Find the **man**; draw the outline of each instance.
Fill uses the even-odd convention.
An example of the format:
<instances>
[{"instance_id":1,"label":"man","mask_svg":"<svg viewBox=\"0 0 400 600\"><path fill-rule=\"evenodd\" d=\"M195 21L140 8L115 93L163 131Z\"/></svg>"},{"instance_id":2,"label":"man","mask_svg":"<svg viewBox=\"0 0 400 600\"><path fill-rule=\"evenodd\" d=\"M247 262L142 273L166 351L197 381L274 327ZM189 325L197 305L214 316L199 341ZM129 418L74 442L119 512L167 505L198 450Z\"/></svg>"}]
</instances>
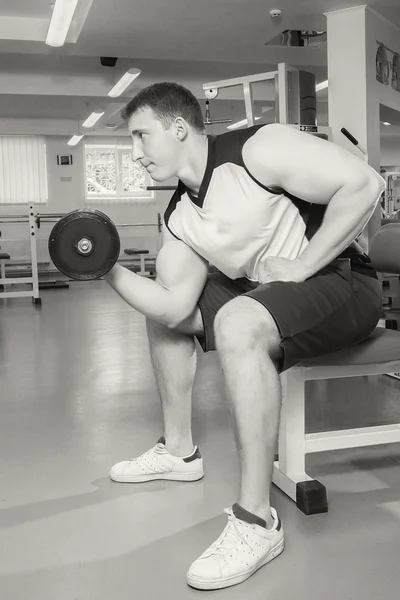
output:
<instances>
[{"instance_id":1,"label":"man","mask_svg":"<svg viewBox=\"0 0 400 600\"><path fill-rule=\"evenodd\" d=\"M143 90L125 106L123 116L129 120L133 160L142 164L157 183L176 175L180 183L166 211L163 245L157 258L157 281L142 278L117 265L105 278L130 305L145 315L153 367L161 398L164 417L164 435L154 447L136 459L119 463L110 470L111 479L121 482L142 482L157 479L192 481L203 477L202 457L191 435L191 394L196 365L195 336L205 352L218 349L224 376L241 467L240 492L236 502L227 510L228 524L219 538L189 568L187 584L200 589L217 589L240 583L284 550L283 527L275 509L270 506L270 488L281 401L279 374L304 359L335 351L364 340L374 329L379 319L382 298L379 284L369 259L354 241L369 220L384 188L383 179L364 162L337 146L286 125L271 124L209 137L205 134L201 110L195 97L186 89L174 83L157 83Z\"/></svg>"}]
</instances>

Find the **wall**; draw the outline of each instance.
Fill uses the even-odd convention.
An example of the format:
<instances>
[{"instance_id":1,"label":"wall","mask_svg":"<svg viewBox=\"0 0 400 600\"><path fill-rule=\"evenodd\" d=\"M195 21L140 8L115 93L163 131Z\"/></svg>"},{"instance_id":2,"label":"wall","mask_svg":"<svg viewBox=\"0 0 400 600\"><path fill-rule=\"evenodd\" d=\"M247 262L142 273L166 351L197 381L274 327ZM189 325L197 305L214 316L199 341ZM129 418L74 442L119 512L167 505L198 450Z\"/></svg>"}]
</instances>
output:
<instances>
[{"instance_id":1,"label":"wall","mask_svg":"<svg viewBox=\"0 0 400 600\"><path fill-rule=\"evenodd\" d=\"M362 6L355 8L327 13L329 102L329 123L333 130L333 140L364 160L363 155L341 134L340 130L343 126L353 134L367 153L367 161L378 173L380 166L380 123L379 110L380 102L396 110L400 110L400 93L376 81L376 63L377 39L400 54L400 30L369 7ZM379 207L368 224L363 236L363 246L368 249L369 242L380 226L380 211Z\"/></svg>"},{"instance_id":2,"label":"wall","mask_svg":"<svg viewBox=\"0 0 400 600\"><path fill-rule=\"evenodd\" d=\"M393 141L385 140L381 142L381 147L380 166L386 166L397 167L397 169L400 169L400 143L397 141Z\"/></svg>"},{"instance_id":3,"label":"wall","mask_svg":"<svg viewBox=\"0 0 400 600\"><path fill-rule=\"evenodd\" d=\"M75 147L67 146L68 137L48 136L46 140L48 180L48 203L44 205L35 205L35 212L44 213L67 213L75 209L88 207L100 210L108 215L115 224L157 223L157 213L163 214L173 192L169 191L155 192L154 199L135 200L128 203L94 202L86 203L85 196L84 147L82 143ZM28 259L30 255L29 228L27 224L10 224L0 223L1 236L0 241L1 252L9 252L12 259ZM122 253L124 248L137 247L148 249L153 256L158 250L157 242L158 228L154 227L124 227L119 230ZM55 223L41 223L37 238L38 262L46 262L50 260L47 247L49 235ZM86 137L86 143L119 143L129 145L129 137L114 138ZM27 214L27 205L16 205L7 207L0 207L0 215L11 214ZM69 166L57 166L57 154L73 154L73 164ZM165 185L175 185L175 181L168 181Z\"/></svg>"},{"instance_id":4,"label":"wall","mask_svg":"<svg viewBox=\"0 0 400 600\"><path fill-rule=\"evenodd\" d=\"M400 29L392 24L370 8L367 8L365 16L366 30L366 57L367 79L367 97L369 101L369 124L368 122L370 140L369 145L373 154L372 159L376 168L379 164L380 160L380 123L379 112L380 104L383 104L395 110L400 111L400 92L393 90L389 80L389 85L384 85L377 80L376 75L376 54L378 46L377 41L381 42L390 48L400 53Z\"/></svg>"}]
</instances>

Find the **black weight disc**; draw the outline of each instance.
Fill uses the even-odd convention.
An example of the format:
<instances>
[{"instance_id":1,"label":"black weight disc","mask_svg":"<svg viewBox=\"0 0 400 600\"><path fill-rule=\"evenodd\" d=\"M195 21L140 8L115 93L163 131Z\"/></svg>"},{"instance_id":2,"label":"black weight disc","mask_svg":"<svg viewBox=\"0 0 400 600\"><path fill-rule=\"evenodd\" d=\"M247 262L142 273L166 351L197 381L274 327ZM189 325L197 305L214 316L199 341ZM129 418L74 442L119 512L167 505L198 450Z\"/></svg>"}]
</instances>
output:
<instances>
[{"instance_id":1,"label":"black weight disc","mask_svg":"<svg viewBox=\"0 0 400 600\"><path fill-rule=\"evenodd\" d=\"M72 279L81 280L90 280L102 277L113 267L119 257L120 249L120 240L117 229L108 216L94 209L78 209L68 214L55 224L50 234L48 246L51 259L58 270Z\"/></svg>"}]
</instances>

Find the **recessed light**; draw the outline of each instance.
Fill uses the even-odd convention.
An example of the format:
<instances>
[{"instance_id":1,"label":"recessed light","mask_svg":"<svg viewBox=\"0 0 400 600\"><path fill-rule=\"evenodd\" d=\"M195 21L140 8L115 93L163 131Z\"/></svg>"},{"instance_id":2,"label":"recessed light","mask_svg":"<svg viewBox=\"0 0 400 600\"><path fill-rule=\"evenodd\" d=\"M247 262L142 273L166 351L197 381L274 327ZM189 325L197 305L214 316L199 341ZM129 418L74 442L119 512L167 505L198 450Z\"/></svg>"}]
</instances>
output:
<instances>
[{"instance_id":1,"label":"recessed light","mask_svg":"<svg viewBox=\"0 0 400 600\"><path fill-rule=\"evenodd\" d=\"M388 126L392 125L388 122L383 122L383 125Z\"/></svg>"}]
</instances>

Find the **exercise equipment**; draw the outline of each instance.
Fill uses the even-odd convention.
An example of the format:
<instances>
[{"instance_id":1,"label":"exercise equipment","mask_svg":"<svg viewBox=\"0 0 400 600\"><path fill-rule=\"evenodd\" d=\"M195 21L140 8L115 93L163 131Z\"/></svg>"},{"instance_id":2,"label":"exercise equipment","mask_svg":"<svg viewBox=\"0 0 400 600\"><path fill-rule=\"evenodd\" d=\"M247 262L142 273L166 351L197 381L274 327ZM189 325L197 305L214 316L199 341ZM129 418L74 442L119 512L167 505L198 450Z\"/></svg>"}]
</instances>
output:
<instances>
[{"instance_id":1,"label":"exercise equipment","mask_svg":"<svg viewBox=\"0 0 400 600\"><path fill-rule=\"evenodd\" d=\"M59 271L72 279L84 281L100 278L110 271L118 259L120 251L120 238L116 227L108 216L96 209L79 209L69 213L58 221L50 233L48 246L51 259Z\"/></svg>"},{"instance_id":2,"label":"exercise equipment","mask_svg":"<svg viewBox=\"0 0 400 600\"><path fill-rule=\"evenodd\" d=\"M400 379L400 332L384 328L385 323L382 318L375 331L361 343L323 356L306 360L285 372L281 376L283 399L278 442L279 451L273 467L273 483L293 500L301 511L308 515L326 512L328 507L325 485L306 474L306 454L311 453L326 452L335 450L400 443L400 421L387 425L383 424L331 431L319 431L315 433L307 433L305 425L307 381L367 376L390 375ZM380 272L389 272L400 275L400 223L387 225L379 229L372 240L369 253L374 267Z\"/></svg>"},{"instance_id":3,"label":"exercise equipment","mask_svg":"<svg viewBox=\"0 0 400 600\"><path fill-rule=\"evenodd\" d=\"M247 127L253 126L258 118L254 114L253 96L260 93L252 86L271 81L274 85L275 95L273 108L275 112L274 117L276 122L287 124L300 130L324 139L332 140L332 133L331 128L317 125L316 112L316 100L315 77L312 73L302 71L286 63L279 63L277 70L239 77L204 83L202 87L206 97L212 99L217 97L220 90L225 88L240 87L243 94L245 106Z\"/></svg>"},{"instance_id":4,"label":"exercise equipment","mask_svg":"<svg viewBox=\"0 0 400 600\"><path fill-rule=\"evenodd\" d=\"M79 211L74 211L70 213L49 213L41 214L34 211L34 205L29 205L29 214L18 214L0 215L0 222L6 225L13 224L28 224L30 235L31 261L23 261L27 266L31 265L32 269L31 277L21 277L14 274L5 281L5 262L11 259L4 257L0 265L0 298L7 298L32 295L35 303L40 304L39 290L65 287L65 283L54 282L50 285L46 282L38 282L38 265L36 244L39 230L45 224L52 224L54 234L58 231L57 225L65 218ZM103 215L104 219L115 229L124 228L152 228L157 230L156 239L156 252L158 252L162 244L162 218L160 213L157 213L157 222L152 223L148 222L113 224L107 216ZM55 267L65 274L71 279L95 279L102 276L95 273L97 268L91 269L88 264L90 261L83 262L88 270L86 276L78 271L72 278L70 272L66 273L67 265L62 271L62 267L57 260L57 256L63 257L63 253L56 248L54 239L52 243ZM11 292L3 289L5 285L32 283L33 290L29 292ZM45 232L39 241L45 241L50 251L50 241ZM88 213L103 214L98 211L91 209L81 209L80 213ZM85 253L89 250L85 243L81 249ZM15 265L15 258L7 265L10 271L10 264ZM7 242L11 240L3 240Z\"/></svg>"},{"instance_id":5,"label":"exercise equipment","mask_svg":"<svg viewBox=\"0 0 400 600\"><path fill-rule=\"evenodd\" d=\"M145 259L145 255L149 255L149 250L145 249L132 248L124 249L124 253L129 256L138 256L140 261L140 270L137 274L144 276L150 276L151 272L150 271L146 271Z\"/></svg>"},{"instance_id":6,"label":"exercise equipment","mask_svg":"<svg viewBox=\"0 0 400 600\"><path fill-rule=\"evenodd\" d=\"M32 203L28 207L28 214L22 215L2 215L0 221L6 224L11 223L26 223L28 226L28 231L31 259L32 274L29 277L15 278L6 277L5 261L11 258L9 253L4 253L1 266L0 287L3 291L0 291L0 299L5 299L19 297L31 297L34 304L41 305L41 300L39 291L38 272L37 250L36 246L37 228L35 220L34 207ZM9 287L16 284L30 284L30 289L22 291L9 291Z\"/></svg>"},{"instance_id":7,"label":"exercise equipment","mask_svg":"<svg viewBox=\"0 0 400 600\"><path fill-rule=\"evenodd\" d=\"M68 289L69 287L69 283L65 281L62 281L52 280L50 281L45 281L39 282L39 289Z\"/></svg>"}]
</instances>

